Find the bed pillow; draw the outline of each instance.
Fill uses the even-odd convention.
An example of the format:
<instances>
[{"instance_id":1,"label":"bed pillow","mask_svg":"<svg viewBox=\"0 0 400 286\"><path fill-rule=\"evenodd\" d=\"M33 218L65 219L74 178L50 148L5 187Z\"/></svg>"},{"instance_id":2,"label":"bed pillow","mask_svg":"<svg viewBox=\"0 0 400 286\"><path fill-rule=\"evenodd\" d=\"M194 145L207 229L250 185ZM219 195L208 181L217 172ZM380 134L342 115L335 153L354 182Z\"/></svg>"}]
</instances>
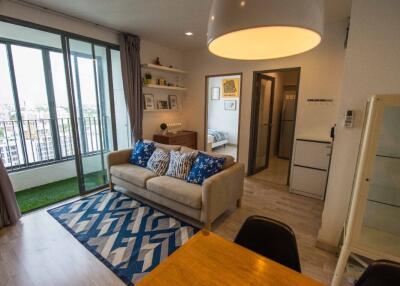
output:
<instances>
[{"instance_id":1,"label":"bed pillow","mask_svg":"<svg viewBox=\"0 0 400 286\"><path fill-rule=\"evenodd\" d=\"M225 158L214 157L200 152L197 156L194 162L187 178L188 182L197 184L202 185L203 181L209 177L219 172L223 169Z\"/></svg>"},{"instance_id":2,"label":"bed pillow","mask_svg":"<svg viewBox=\"0 0 400 286\"><path fill-rule=\"evenodd\" d=\"M146 167L147 163L155 149L155 146L153 142L143 142L143 140L138 140L140 141L136 142L135 147L132 151L131 156L129 162L132 164L142 167Z\"/></svg>"},{"instance_id":3,"label":"bed pillow","mask_svg":"<svg viewBox=\"0 0 400 286\"><path fill-rule=\"evenodd\" d=\"M147 168L155 173L159 176L161 176L165 174L168 168L170 159L169 152L167 152L160 148L156 148L156 149L153 153L149 159L147 163Z\"/></svg>"},{"instance_id":4,"label":"bed pillow","mask_svg":"<svg viewBox=\"0 0 400 286\"><path fill-rule=\"evenodd\" d=\"M178 151L170 151L170 159L168 169L166 175L169 176L177 178L186 180L187 177L191 169L192 165L193 162L196 157L196 153L194 152L182 153Z\"/></svg>"}]
</instances>

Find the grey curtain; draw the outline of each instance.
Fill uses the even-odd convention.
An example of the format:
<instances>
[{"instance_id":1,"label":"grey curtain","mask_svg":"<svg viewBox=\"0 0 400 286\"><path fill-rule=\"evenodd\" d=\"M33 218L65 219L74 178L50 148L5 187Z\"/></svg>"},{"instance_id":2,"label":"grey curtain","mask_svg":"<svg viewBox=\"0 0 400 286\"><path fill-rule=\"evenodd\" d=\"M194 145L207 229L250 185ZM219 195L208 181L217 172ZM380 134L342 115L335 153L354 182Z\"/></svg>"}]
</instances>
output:
<instances>
[{"instance_id":1,"label":"grey curtain","mask_svg":"<svg viewBox=\"0 0 400 286\"><path fill-rule=\"evenodd\" d=\"M123 85L124 87L125 99L130 120L132 135L132 143L133 143L142 138L143 131L142 124L143 119L144 99L142 92L141 65L140 58L140 38L136 36L128 34L120 34L120 49Z\"/></svg>"},{"instance_id":2,"label":"grey curtain","mask_svg":"<svg viewBox=\"0 0 400 286\"><path fill-rule=\"evenodd\" d=\"M9 225L14 224L18 221L21 216L20 210L16 201L16 197L10 180L6 169L1 158L0 159L0 228Z\"/></svg>"}]
</instances>

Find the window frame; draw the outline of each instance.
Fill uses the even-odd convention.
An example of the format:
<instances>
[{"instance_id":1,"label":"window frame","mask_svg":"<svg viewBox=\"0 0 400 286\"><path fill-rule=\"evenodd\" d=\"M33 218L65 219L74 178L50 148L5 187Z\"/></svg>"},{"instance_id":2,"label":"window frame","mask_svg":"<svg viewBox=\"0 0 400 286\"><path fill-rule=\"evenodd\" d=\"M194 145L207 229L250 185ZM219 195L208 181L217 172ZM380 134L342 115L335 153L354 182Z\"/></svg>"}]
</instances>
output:
<instances>
[{"instance_id":1,"label":"window frame","mask_svg":"<svg viewBox=\"0 0 400 286\"><path fill-rule=\"evenodd\" d=\"M113 144L113 151L118 149L117 143L113 86L111 56L111 50L120 50L118 45L77 34L45 26L6 16L0 15L0 22L8 23L59 35L62 48L58 48L6 38L0 37L0 44L6 45L6 50L15 108L20 132L19 132L23 153L22 164L6 167L11 172L18 171L58 163L69 160L76 160L77 149L73 141L74 154L71 156L63 156L61 148L60 135L57 120L57 114L55 98L55 92L52 74L50 52L56 52L61 53L65 62L65 52L64 41L71 39L75 39L86 42L92 45L92 51L95 45L106 48L106 67L104 67L102 62L98 61L101 67L98 72L102 72L106 69L108 73L108 98L110 106L111 125L113 130L112 138ZM41 51L44 72L46 84L46 93L48 104L50 119L55 119L50 121L52 125L51 130L53 142L54 159L41 160L33 162L29 162L20 105L15 74L15 70L11 48L12 45L38 49ZM105 151L112 151L105 143L104 150L97 152L91 152L84 154L89 156L96 155ZM89 55L72 52L68 56L91 58ZM96 81L96 92L101 94L105 94L104 86L100 85L99 89ZM67 85L68 97L73 96L68 87L69 76L65 70ZM72 130L74 122L70 118ZM97 58L93 50L93 59ZM76 138L74 135L72 139L74 142ZM6 149L5 151L7 156L9 155ZM69 108L71 108L69 99ZM99 122L103 120L99 118ZM96 80L98 75L95 75Z\"/></svg>"}]
</instances>

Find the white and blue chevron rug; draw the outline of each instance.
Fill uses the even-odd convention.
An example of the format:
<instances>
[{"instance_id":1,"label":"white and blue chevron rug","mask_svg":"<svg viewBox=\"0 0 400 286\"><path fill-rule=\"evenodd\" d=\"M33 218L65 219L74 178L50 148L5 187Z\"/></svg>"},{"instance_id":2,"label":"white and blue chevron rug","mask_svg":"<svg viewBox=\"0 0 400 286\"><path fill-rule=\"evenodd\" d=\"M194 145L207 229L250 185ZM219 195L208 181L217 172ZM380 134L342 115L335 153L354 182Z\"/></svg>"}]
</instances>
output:
<instances>
[{"instance_id":1,"label":"white and blue chevron rug","mask_svg":"<svg viewBox=\"0 0 400 286\"><path fill-rule=\"evenodd\" d=\"M153 269L164 259L185 243L198 229L169 215L163 213L147 205L118 192L103 191L97 194L47 211L91 252L99 259L128 285L133 285Z\"/></svg>"}]
</instances>

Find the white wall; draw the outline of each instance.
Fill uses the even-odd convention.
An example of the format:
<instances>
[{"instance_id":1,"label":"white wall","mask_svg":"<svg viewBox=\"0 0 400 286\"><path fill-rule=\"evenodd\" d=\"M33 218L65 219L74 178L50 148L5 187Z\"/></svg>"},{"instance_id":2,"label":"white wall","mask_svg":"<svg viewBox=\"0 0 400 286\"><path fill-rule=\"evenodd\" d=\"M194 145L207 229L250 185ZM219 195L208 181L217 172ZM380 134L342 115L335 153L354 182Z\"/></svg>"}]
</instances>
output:
<instances>
[{"instance_id":1,"label":"white wall","mask_svg":"<svg viewBox=\"0 0 400 286\"><path fill-rule=\"evenodd\" d=\"M360 140L364 113L367 100L374 94L386 94L395 93L400 94L400 7L400 0L354 0L352 6L350 36L346 55L343 88L337 121L338 123L331 168L322 220L322 226L319 233L319 241L330 246L337 246L342 228L347 215ZM343 118L346 110L356 110L356 123L353 129L343 129Z\"/></svg>"},{"instance_id":2,"label":"white wall","mask_svg":"<svg viewBox=\"0 0 400 286\"><path fill-rule=\"evenodd\" d=\"M243 72L242 85L241 110L239 148L239 161L245 163L247 168L249 143L252 85L254 71L294 67L301 67L301 73L298 112L297 116L296 137L310 135L317 137L328 137L330 130L336 119L337 107L337 100L340 93L345 50L343 46L346 32L346 22L339 22L326 25L324 38L320 46L309 52L297 56L265 61L241 61L219 58L210 54L206 48L184 53L185 68L189 70L188 81L189 92L184 101L184 114L188 128L199 132L198 141L199 147L203 147L204 141L204 114L205 98L204 93L205 75ZM321 106L307 104L307 98L316 98L334 98L333 104ZM317 113L319 115L318 120L314 119Z\"/></svg>"},{"instance_id":3,"label":"white wall","mask_svg":"<svg viewBox=\"0 0 400 286\"><path fill-rule=\"evenodd\" d=\"M239 78L240 83L240 76L223 76L221 77L212 77L208 79L208 128L213 129L220 131L227 132L229 136L228 141L229 144L237 145L238 139L239 106L239 98L235 98L223 99L223 87L222 83L224 79L229 78ZM225 110L224 105L225 100L232 100L236 101L236 110ZM217 87L220 88L220 100L212 100L211 97L213 87Z\"/></svg>"}]
</instances>

